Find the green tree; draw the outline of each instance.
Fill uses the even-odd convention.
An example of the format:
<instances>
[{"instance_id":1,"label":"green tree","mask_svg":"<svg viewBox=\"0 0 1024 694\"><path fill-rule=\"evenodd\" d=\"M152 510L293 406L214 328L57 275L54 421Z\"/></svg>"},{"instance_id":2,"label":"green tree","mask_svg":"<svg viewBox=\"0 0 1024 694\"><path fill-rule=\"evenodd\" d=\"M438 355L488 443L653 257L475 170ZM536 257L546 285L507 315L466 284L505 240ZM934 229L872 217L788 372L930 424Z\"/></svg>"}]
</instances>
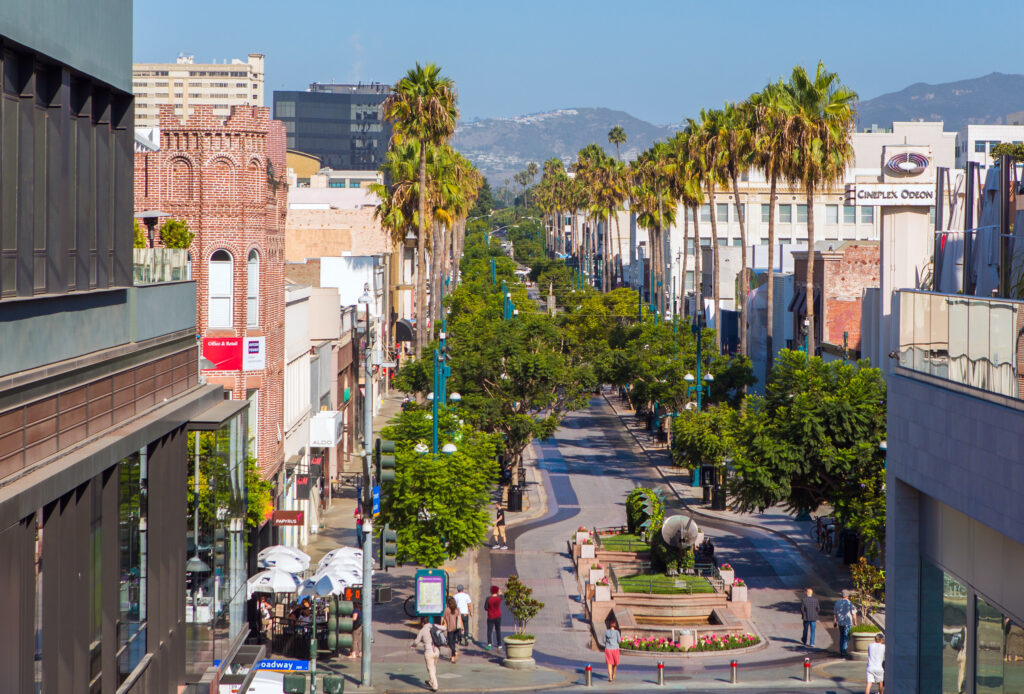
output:
<instances>
[{"instance_id":1,"label":"green tree","mask_svg":"<svg viewBox=\"0 0 1024 694\"><path fill-rule=\"evenodd\" d=\"M395 86L383 105L384 117L393 122L394 142L399 144L407 140L415 141L419 146L419 166L417 260L417 286L416 295L417 317L417 354L426 342L426 257L427 177L426 170L428 146L447 143L454 134L458 113L454 82L443 75L437 64L429 63L424 66L417 63Z\"/></svg>"},{"instance_id":2,"label":"green tree","mask_svg":"<svg viewBox=\"0 0 1024 694\"><path fill-rule=\"evenodd\" d=\"M399 413L381 435L396 442L396 480L386 486L382 499L380 524L387 523L398 533L398 560L428 567L439 567L448 559L456 558L484 541L490 525L489 506L490 492L499 477L496 456L498 438L478 431L463 422L453 408L441 408L438 422L443 441L454 440L458 449L455 453L434 455L428 450L433 435L429 409L414 408Z\"/></svg>"},{"instance_id":3,"label":"green tree","mask_svg":"<svg viewBox=\"0 0 1024 694\"><path fill-rule=\"evenodd\" d=\"M133 219L134 223L133 227L134 231L134 236L133 247L136 249L146 248L148 244L146 235L143 231L139 223L138 219Z\"/></svg>"},{"instance_id":4,"label":"green tree","mask_svg":"<svg viewBox=\"0 0 1024 694\"><path fill-rule=\"evenodd\" d=\"M703 465L710 465L721 470L732 450L731 434L736 410L721 405L710 407L704 411L688 410L681 412L674 421L672 428L673 438L671 451L674 462L677 466L696 469Z\"/></svg>"},{"instance_id":5,"label":"green tree","mask_svg":"<svg viewBox=\"0 0 1024 694\"><path fill-rule=\"evenodd\" d=\"M174 219L169 219L164 222L160 229L160 238L164 247L175 249L189 249L194 239L194 233L190 231L187 224L184 220Z\"/></svg>"},{"instance_id":6,"label":"green tree","mask_svg":"<svg viewBox=\"0 0 1024 694\"><path fill-rule=\"evenodd\" d=\"M616 159L621 161L620 146L625 144L627 140L626 132L621 125L617 125L612 127L608 134L608 139L609 143L614 145L616 149Z\"/></svg>"},{"instance_id":7,"label":"green tree","mask_svg":"<svg viewBox=\"0 0 1024 694\"><path fill-rule=\"evenodd\" d=\"M726 178L731 181L740 232L741 246L743 250L740 254L741 264L739 279L740 290L737 302L741 317L739 329L739 353L747 356L747 325L749 318L747 307L747 298L750 284L747 273L747 239L745 221L745 206L740 200L738 181L741 175L749 170L752 153L752 134L749 121L747 106L726 102L722 114L723 125L722 132L724 150L723 155L723 172Z\"/></svg>"},{"instance_id":8,"label":"green tree","mask_svg":"<svg viewBox=\"0 0 1024 694\"><path fill-rule=\"evenodd\" d=\"M805 283L808 329L808 353L815 354L815 323L813 293L815 229L814 214L815 190L841 182L853 154L851 134L856 117L855 105L857 93L842 85L837 75L825 69L824 65L820 60L813 77L800 65L794 67L788 86L793 112L790 126L794 132L791 162L792 176L803 184L806 196L808 253L805 274Z\"/></svg>"}]
</instances>

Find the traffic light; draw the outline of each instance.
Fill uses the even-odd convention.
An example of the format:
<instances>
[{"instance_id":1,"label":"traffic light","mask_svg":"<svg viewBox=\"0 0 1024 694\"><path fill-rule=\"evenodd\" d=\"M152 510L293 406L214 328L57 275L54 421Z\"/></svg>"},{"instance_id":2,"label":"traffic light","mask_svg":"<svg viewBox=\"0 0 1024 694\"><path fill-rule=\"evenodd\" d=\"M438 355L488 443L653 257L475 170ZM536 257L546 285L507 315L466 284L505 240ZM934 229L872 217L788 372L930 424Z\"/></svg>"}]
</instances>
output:
<instances>
[{"instance_id":1,"label":"traffic light","mask_svg":"<svg viewBox=\"0 0 1024 694\"><path fill-rule=\"evenodd\" d=\"M227 544L226 537L226 530L222 527L217 527L214 532L214 544L213 548L214 552L213 562L215 572L219 569L222 573L226 573L226 568L227 564L226 557Z\"/></svg>"},{"instance_id":2,"label":"traffic light","mask_svg":"<svg viewBox=\"0 0 1024 694\"><path fill-rule=\"evenodd\" d=\"M396 460L393 454L395 450L395 441L376 438L374 455L376 479L378 484L394 481Z\"/></svg>"},{"instance_id":3,"label":"traffic light","mask_svg":"<svg viewBox=\"0 0 1024 694\"><path fill-rule=\"evenodd\" d=\"M354 640L353 634L354 628L354 621L352 617L354 610L354 602L341 600L331 604L332 610L328 622L328 646L333 650L352 647ZM335 645L331 646L331 640L335 640Z\"/></svg>"},{"instance_id":4,"label":"traffic light","mask_svg":"<svg viewBox=\"0 0 1024 694\"><path fill-rule=\"evenodd\" d=\"M391 567L397 566L397 561L396 557L397 551L397 531L391 529L389 524L385 524L381 530L380 541L381 545L379 554L380 560L380 568L386 570Z\"/></svg>"}]
</instances>

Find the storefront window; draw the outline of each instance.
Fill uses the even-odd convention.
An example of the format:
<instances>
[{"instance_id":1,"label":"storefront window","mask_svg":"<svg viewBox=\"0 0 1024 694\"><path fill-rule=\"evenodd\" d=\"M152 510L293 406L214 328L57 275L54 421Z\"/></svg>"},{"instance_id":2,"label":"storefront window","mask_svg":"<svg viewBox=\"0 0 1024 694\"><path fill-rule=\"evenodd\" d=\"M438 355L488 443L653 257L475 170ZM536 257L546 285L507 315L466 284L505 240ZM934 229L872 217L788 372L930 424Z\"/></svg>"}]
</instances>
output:
<instances>
[{"instance_id":1,"label":"storefront window","mask_svg":"<svg viewBox=\"0 0 1024 694\"><path fill-rule=\"evenodd\" d=\"M1003 694L1003 616L999 609L992 606L978 595L975 600L975 690L975 694Z\"/></svg>"},{"instance_id":2,"label":"storefront window","mask_svg":"<svg viewBox=\"0 0 1024 694\"><path fill-rule=\"evenodd\" d=\"M789 204L779 205L779 221L782 223L792 223L792 206Z\"/></svg>"},{"instance_id":3,"label":"storefront window","mask_svg":"<svg viewBox=\"0 0 1024 694\"><path fill-rule=\"evenodd\" d=\"M147 538L148 504L148 452L144 449L122 460L118 466L119 486L119 532L120 618L118 638L118 684L123 683L138 664L146 653L147 595L147 567L148 561Z\"/></svg>"},{"instance_id":4,"label":"storefront window","mask_svg":"<svg viewBox=\"0 0 1024 694\"><path fill-rule=\"evenodd\" d=\"M195 441L199 437L198 539L193 541L197 503L194 472L195 458L188 460L189 536L189 569L186 575L187 669L190 677L200 676L215 660L222 661L230 655L228 649L241 630L248 628L245 611L246 557L245 543L246 489L246 413L240 413L216 430L190 433L190 454L196 456Z\"/></svg>"},{"instance_id":5,"label":"storefront window","mask_svg":"<svg viewBox=\"0 0 1024 694\"><path fill-rule=\"evenodd\" d=\"M797 204L797 223L806 223L808 215L807 204Z\"/></svg>"},{"instance_id":6,"label":"storefront window","mask_svg":"<svg viewBox=\"0 0 1024 694\"><path fill-rule=\"evenodd\" d=\"M920 682L919 691L947 694L958 694L965 692L968 681L967 662L967 641L968 637L967 620L968 595L966 586L930 562L923 560L921 573L920 634Z\"/></svg>"}]
</instances>

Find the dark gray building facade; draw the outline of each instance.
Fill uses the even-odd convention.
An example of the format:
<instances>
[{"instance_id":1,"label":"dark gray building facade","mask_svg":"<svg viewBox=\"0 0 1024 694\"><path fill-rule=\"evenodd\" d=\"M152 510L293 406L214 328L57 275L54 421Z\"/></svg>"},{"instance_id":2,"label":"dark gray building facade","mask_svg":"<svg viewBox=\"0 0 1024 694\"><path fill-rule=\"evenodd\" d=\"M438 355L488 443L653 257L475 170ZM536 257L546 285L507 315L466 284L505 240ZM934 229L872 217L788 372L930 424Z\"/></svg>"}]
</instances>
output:
<instances>
[{"instance_id":1,"label":"dark gray building facade","mask_svg":"<svg viewBox=\"0 0 1024 694\"><path fill-rule=\"evenodd\" d=\"M382 106L390 91L390 86L377 83L352 85L312 83L307 91L275 91L273 95L273 116L285 124L288 149L314 155L321 159L323 166L338 170L376 170L383 162L391 136L391 125L383 119Z\"/></svg>"},{"instance_id":2,"label":"dark gray building facade","mask_svg":"<svg viewBox=\"0 0 1024 694\"><path fill-rule=\"evenodd\" d=\"M193 691L210 692L221 674L211 667L190 677L185 653L215 653L227 662L237 657L247 633L231 596L188 618L186 586L210 581L219 555L226 565L240 550L208 554L210 573L187 575L189 432L196 428L224 440L245 423L244 403L224 403L222 388L201 385L195 332L195 283L186 281L133 285L133 145L131 81L132 0L16 0L0 4L0 558L0 597L7 610L0 634L0 669L4 693L171 693L205 678ZM203 526L197 545L205 547L218 529ZM241 579L225 567L229 591Z\"/></svg>"}]
</instances>

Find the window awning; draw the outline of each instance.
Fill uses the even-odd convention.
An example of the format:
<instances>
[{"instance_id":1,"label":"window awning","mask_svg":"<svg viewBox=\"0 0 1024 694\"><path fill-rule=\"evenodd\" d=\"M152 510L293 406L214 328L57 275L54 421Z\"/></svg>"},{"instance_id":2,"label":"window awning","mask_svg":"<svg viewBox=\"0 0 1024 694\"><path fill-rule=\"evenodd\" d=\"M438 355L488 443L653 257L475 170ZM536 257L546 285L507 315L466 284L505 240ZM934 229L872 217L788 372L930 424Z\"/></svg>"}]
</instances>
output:
<instances>
[{"instance_id":1,"label":"window awning","mask_svg":"<svg viewBox=\"0 0 1024 694\"><path fill-rule=\"evenodd\" d=\"M806 306L806 284L795 288L793 297L787 308L791 312L798 315L803 315L807 313ZM815 287L813 291L813 295L815 314L820 314L820 309L821 295L820 288Z\"/></svg>"},{"instance_id":2,"label":"window awning","mask_svg":"<svg viewBox=\"0 0 1024 694\"><path fill-rule=\"evenodd\" d=\"M397 342L415 342L415 329L409 320L405 319L399 319L396 323L395 334Z\"/></svg>"},{"instance_id":3,"label":"window awning","mask_svg":"<svg viewBox=\"0 0 1024 694\"><path fill-rule=\"evenodd\" d=\"M220 429L229 420L240 414L247 409L249 404L249 400L224 400L209 408L200 414L191 418L188 425L188 430L207 431L214 431Z\"/></svg>"}]
</instances>

